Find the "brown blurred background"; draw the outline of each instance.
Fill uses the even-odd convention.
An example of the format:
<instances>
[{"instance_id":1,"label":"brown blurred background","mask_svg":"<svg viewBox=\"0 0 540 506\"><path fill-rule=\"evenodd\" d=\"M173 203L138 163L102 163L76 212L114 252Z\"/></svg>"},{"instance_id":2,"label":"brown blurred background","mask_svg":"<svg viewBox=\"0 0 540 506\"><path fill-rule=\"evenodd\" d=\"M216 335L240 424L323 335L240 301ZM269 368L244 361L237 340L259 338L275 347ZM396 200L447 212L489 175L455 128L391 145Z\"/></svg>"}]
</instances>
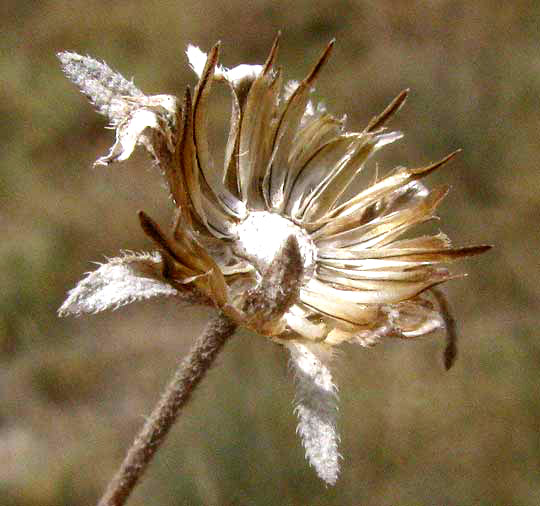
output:
<instances>
[{"instance_id":1,"label":"brown blurred background","mask_svg":"<svg viewBox=\"0 0 540 506\"><path fill-rule=\"evenodd\" d=\"M93 264L124 249L144 250L151 247L139 229L135 213L141 207L165 224L171 211L161 179L142 152L123 164L93 170L91 163L113 144L113 132L61 73L54 52L68 49L103 59L146 92L179 94L195 81L183 54L188 41L207 49L221 39L223 64L262 63L279 28L283 33L280 61L290 79L303 77L330 38L338 39L333 56L319 81L316 93L336 115L348 114L348 128L359 130L403 88L411 88L411 98L390 126L405 131L405 139L381 152L377 159L382 171L398 164L413 166L431 162L460 147L465 150L456 161L431 178L430 184L449 182L453 189L440 209L441 227L458 244L493 243L494 251L456 267L470 276L446 287L462 334L457 366L446 374L441 364L443 337L411 342L390 342L370 350L344 346L337 368L341 394L342 476L335 488L325 488L304 460L292 410L294 392L283 349L243 331L226 348L131 499L129 506L210 505L445 505L540 505L539 269L538 248L540 197L540 3L533 1L295 1L121 1L73 0L69 2L9 0L0 8L3 27L1 109L0 220L3 231L0 247L0 500L1 506L78 506L94 504L175 367L208 317L207 310L183 308L173 301L141 303L110 313L76 319L58 319L55 312L67 292ZM221 149L229 110L227 95L214 95L213 145Z\"/></svg>"}]
</instances>

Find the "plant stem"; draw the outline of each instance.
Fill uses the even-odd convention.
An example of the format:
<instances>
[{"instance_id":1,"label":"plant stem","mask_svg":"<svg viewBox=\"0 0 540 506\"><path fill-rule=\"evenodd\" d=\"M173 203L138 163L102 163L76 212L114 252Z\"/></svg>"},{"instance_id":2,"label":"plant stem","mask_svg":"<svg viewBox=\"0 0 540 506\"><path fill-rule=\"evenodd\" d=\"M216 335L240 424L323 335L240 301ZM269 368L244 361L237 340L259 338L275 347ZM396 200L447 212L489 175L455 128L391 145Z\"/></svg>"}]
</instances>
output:
<instances>
[{"instance_id":1,"label":"plant stem","mask_svg":"<svg viewBox=\"0 0 540 506\"><path fill-rule=\"evenodd\" d=\"M211 321L192 347L188 355L183 359L155 408L142 429L134 441L118 471L109 484L104 494L97 506L123 506L176 420L180 411L189 400L194 390L202 379L227 341L234 333L237 327L229 318L221 313Z\"/></svg>"}]
</instances>

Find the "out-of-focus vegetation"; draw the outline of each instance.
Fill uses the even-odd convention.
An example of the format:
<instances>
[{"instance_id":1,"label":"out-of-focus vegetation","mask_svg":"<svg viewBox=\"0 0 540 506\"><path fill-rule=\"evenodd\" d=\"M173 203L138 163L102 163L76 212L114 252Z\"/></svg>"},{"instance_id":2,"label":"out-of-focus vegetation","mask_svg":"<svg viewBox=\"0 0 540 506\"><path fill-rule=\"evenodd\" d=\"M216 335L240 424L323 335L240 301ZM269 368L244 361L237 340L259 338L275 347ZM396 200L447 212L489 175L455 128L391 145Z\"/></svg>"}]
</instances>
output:
<instances>
[{"instance_id":1,"label":"out-of-focus vegetation","mask_svg":"<svg viewBox=\"0 0 540 506\"><path fill-rule=\"evenodd\" d=\"M532 1L501 2L487 1L255 1L41 1L7 0L2 7L3 36L1 106L0 221L3 231L0 247L0 500L1 506L90 505L97 499L177 363L208 317L207 311L187 309L171 301L134 305L111 314L59 321L54 313L70 287L96 262L121 250L151 248L138 227L135 211L142 208L166 224L170 213L163 183L142 152L124 164L94 170L90 164L113 144L113 132L61 73L54 52L68 49L103 59L149 93L180 93L194 81L183 52L188 41L207 49L221 39L224 65L262 62L278 29L283 31L280 59L288 78L302 78L329 39L337 37L337 47L318 84L317 94L335 114L347 113L350 129L360 129L403 88L411 88L410 100L391 125L404 131L406 138L377 157L382 171L398 164L414 166L432 161L462 146L464 153L430 182L450 182L453 189L440 211L442 228L459 244L494 243L495 250L458 267L470 273L468 279L452 282L447 288L461 331L460 355L455 368L446 374L441 366L442 338L415 342L390 342L370 350L345 346L339 361L343 474L335 488L325 488L308 467L295 434L292 384L282 349L254 335L242 332L231 342L198 392L132 498L129 505L496 505L540 505L539 271L540 155L540 3ZM230 105L217 92L212 142L221 149Z\"/></svg>"}]
</instances>

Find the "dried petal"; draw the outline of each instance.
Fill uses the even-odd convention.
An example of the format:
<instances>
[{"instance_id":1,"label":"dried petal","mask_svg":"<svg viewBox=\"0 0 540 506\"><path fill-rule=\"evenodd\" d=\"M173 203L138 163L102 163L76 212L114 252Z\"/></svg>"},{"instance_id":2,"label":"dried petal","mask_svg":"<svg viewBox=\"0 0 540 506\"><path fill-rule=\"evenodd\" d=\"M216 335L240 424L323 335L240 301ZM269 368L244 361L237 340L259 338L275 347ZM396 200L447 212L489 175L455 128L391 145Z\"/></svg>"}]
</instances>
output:
<instances>
[{"instance_id":1,"label":"dried petal","mask_svg":"<svg viewBox=\"0 0 540 506\"><path fill-rule=\"evenodd\" d=\"M152 111L144 109L140 109L135 111L122 123L118 127L116 133L116 141L107 155L98 159L94 165L102 165L106 166L114 162L123 161L130 157L134 150L137 144L141 144L148 148L154 155L151 144L144 133L147 128L159 130L160 127L157 115Z\"/></svg>"}]
</instances>

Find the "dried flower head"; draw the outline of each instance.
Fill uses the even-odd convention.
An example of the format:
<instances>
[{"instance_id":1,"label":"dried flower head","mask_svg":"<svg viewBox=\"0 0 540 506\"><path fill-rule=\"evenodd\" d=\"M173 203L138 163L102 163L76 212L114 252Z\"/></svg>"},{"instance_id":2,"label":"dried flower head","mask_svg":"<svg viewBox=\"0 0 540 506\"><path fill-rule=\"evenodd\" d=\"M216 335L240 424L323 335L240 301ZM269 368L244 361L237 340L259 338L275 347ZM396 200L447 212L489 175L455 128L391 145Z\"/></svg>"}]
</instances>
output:
<instances>
[{"instance_id":1,"label":"dried flower head","mask_svg":"<svg viewBox=\"0 0 540 506\"><path fill-rule=\"evenodd\" d=\"M346 132L343 119L336 118L310 100L314 83L331 52L332 41L304 81L282 85L282 73L275 66L277 38L264 65L242 65L229 69L218 65L219 43L207 54L192 45L187 48L188 59L199 80L192 95L188 87L181 102L169 95L148 96L103 63L70 52L58 54L66 74L110 121L116 132L116 142L108 154L95 163L106 165L129 158L137 144L146 147L166 178L175 209L172 230L167 234L145 213L139 212L141 226L158 250L144 255L127 253L100 266L73 289L59 311L61 315L91 313L156 296L174 296L220 308L232 320L287 347L296 378L298 429L309 461L327 484L335 484L339 469L338 436L336 430L336 390L329 368L333 347L346 341L369 347L384 338L416 338L445 327L446 308L441 308L440 296L430 295L431 288L454 277L443 264L487 250L487 246L453 248L444 233L400 240L401 235L415 225L434 219L436 208L449 190L446 186L428 190L421 180L450 160L456 153L422 168L398 168L347 200L342 197L366 163L380 148L401 138L403 134L386 130L385 124L404 102L408 92L403 92L361 132ZM207 138L208 99L213 83L224 83L231 90L232 112L221 185L214 184L217 169L212 160Z\"/></svg>"}]
</instances>

